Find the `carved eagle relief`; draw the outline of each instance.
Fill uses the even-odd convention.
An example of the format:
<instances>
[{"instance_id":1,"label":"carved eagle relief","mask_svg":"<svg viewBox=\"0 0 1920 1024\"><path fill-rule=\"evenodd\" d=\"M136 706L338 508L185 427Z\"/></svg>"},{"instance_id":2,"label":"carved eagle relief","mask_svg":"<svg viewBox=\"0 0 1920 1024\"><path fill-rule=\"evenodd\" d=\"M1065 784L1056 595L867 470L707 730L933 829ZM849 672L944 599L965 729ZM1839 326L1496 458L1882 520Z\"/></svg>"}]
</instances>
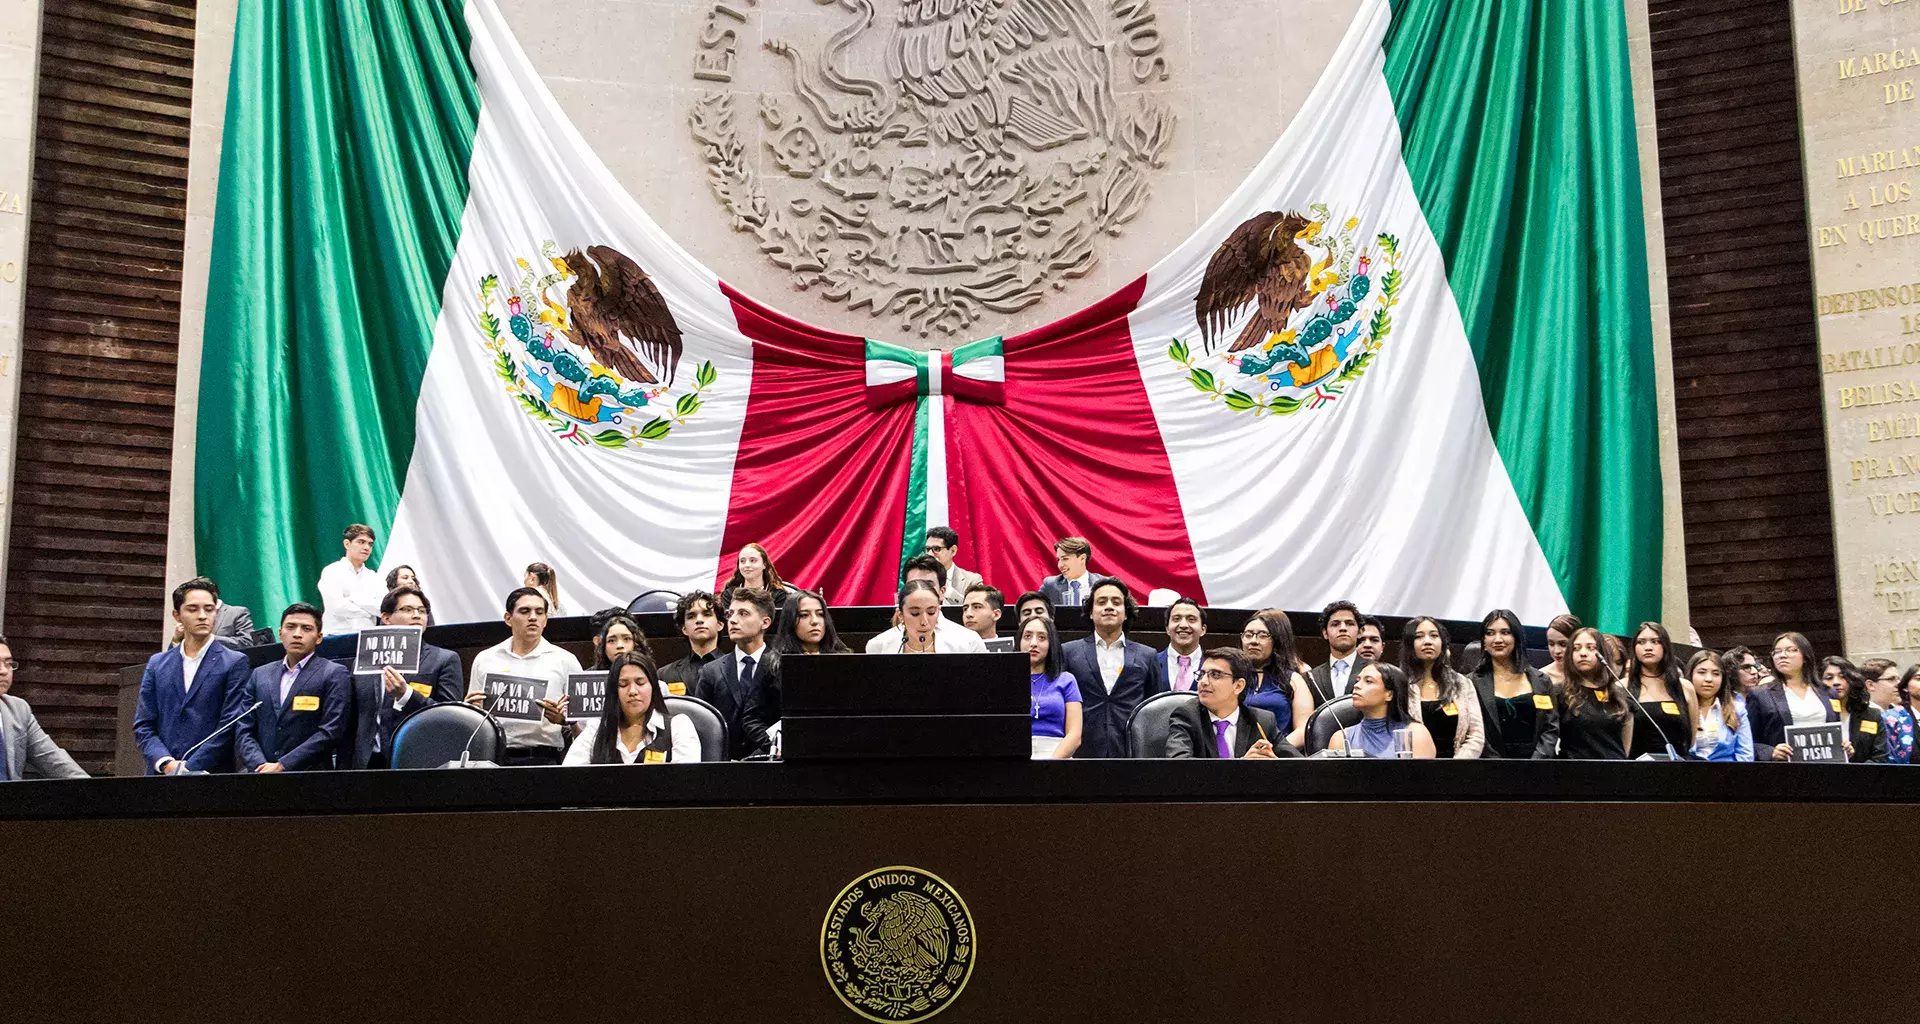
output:
<instances>
[{"instance_id":1,"label":"carved eagle relief","mask_svg":"<svg viewBox=\"0 0 1920 1024\"><path fill-rule=\"evenodd\" d=\"M1315 297L1310 285L1311 257L1297 242L1312 222L1298 214L1267 210L1238 226L1211 256L1195 301L1195 314L1208 351L1230 323L1250 303L1257 303L1256 311L1229 348L1232 353L1248 349L1286 331L1290 315L1311 305Z\"/></svg>"},{"instance_id":2,"label":"carved eagle relief","mask_svg":"<svg viewBox=\"0 0 1920 1024\"><path fill-rule=\"evenodd\" d=\"M573 339L591 352L596 361L632 382L672 384L683 349L681 332L661 293L648 274L629 257L607 246L594 244L583 253L576 248L563 257L568 269L576 278L566 294Z\"/></svg>"}]
</instances>

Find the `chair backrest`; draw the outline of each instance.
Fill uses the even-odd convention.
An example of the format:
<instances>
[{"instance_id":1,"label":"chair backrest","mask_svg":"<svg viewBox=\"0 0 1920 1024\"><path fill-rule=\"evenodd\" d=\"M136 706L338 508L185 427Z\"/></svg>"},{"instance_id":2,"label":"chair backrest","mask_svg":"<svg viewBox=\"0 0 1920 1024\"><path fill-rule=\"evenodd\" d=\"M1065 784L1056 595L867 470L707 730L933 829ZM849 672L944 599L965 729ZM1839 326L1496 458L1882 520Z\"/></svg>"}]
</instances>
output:
<instances>
[{"instance_id":1,"label":"chair backrest","mask_svg":"<svg viewBox=\"0 0 1920 1024\"><path fill-rule=\"evenodd\" d=\"M694 697L669 695L666 699L668 713L686 716L692 723L700 742L702 761L727 761L729 748L729 735L727 723L715 708L704 700Z\"/></svg>"},{"instance_id":2,"label":"chair backrest","mask_svg":"<svg viewBox=\"0 0 1920 1024\"><path fill-rule=\"evenodd\" d=\"M506 747L504 732L493 716L471 705L458 702L439 702L416 711L403 718L395 732L390 762L394 768L434 768L461 758L463 751L470 751L472 759L498 762Z\"/></svg>"},{"instance_id":3,"label":"chair backrest","mask_svg":"<svg viewBox=\"0 0 1920 1024\"><path fill-rule=\"evenodd\" d=\"M656 589L644 592L637 596L629 603L626 611L630 614L673 612L681 594L668 590Z\"/></svg>"},{"instance_id":4,"label":"chair backrest","mask_svg":"<svg viewBox=\"0 0 1920 1024\"><path fill-rule=\"evenodd\" d=\"M1136 707L1128 722L1129 754L1135 758L1165 758L1171 718L1179 710L1198 698L1192 691L1170 692L1154 694Z\"/></svg>"},{"instance_id":5,"label":"chair backrest","mask_svg":"<svg viewBox=\"0 0 1920 1024\"><path fill-rule=\"evenodd\" d=\"M1336 731L1359 723L1363 715L1352 706L1351 696L1340 696L1316 709L1310 717L1305 728L1305 748L1302 752L1310 756L1326 749L1332 736Z\"/></svg>"},{"instance_id":6,"label":"chair backrest","mask_svg":"<svg viewBox=\"0 0 1920 1024\"><path fill-rule=\"evenodd\" d=\"M1147 601L1147 606L1156 608L1169 607L1181 596L1179 592L1171 589L1163 588L1157 588L1150 591Z\"/></svg>"}]
</instances>

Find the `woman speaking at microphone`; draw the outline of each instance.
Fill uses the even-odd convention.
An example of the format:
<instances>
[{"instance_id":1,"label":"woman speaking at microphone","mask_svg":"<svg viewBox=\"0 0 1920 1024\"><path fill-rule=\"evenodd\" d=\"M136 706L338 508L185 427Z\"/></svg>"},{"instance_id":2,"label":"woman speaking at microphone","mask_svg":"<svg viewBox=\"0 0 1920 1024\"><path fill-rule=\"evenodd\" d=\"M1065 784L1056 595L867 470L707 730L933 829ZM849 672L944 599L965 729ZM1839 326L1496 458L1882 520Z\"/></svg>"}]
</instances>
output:
<instances>
[{"instance_id":1,"label":"woman speaking at microphone","mask_svg":"<svg viewBox=\"0 0 1920 1024\"><path fill-rule=\"evenodd\" d=\"M657 678L655 666L650 656L632 651L615 657L608 671L608 691L600 719L585 723L581 734L569 749L563 765L610 764L641 764L701 761L701 752L697 733L687 717L668 713L665 692Z\"/></svg>"},{"instance_id":2,"label":"woman speaking at microphone","mask_svg":"<svg viewBox=\"0 0 1920 1024\"><path fill-rule=\"evenodd\" d=\"M867 653L927 654L938 653L983 653L986 647L977 633L945 618L941 613L941 592L935 581L913 578L899 588L896 610L899 621L896 634L892 631L878 635L866 648Z\"/></svg>"},{"instance_id":3,"label":"woman speaking at microphone","mask_svg":"<svg viewBox=\"0 0 1920 1024\"><path fill-rule=\"evenodd\" d=\"M1634 724L1627 690L1615 678L1606 661L1600 632L1592 627L1582 627L1570 639L1565 672L1566 680L1558 706L1558 758L1568 759L1625 760L1633 740Z\"/></svg>"}]
</instances>

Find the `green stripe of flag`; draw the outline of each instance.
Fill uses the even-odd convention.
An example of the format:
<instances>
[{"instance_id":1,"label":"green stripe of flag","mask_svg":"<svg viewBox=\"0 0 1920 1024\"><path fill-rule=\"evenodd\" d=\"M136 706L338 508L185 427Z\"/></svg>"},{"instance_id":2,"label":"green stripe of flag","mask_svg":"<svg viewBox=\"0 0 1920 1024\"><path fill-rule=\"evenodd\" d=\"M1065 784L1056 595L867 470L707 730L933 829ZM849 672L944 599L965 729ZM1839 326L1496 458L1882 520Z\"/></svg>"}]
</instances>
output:
<instances>
[{"instance_id":1,"label":"green stripe of flag","mask_svg":"<svg viewBox=\"0 0 1920 1024\"><path fill-rule=\"evenodd\" d=\"M414 445L415 407L467 198L467 171L480 102L459 0L241 0L234 43L208 294L196 444L196 538L199 569L219 581L228 600L272 617L288 602L311 596L321 566L340 557L339 533L350 521L368 522L386 539Z\"/></svg>"},{"instance_id":2,"label":"green stripe of flag","mask_svg":"<svg viewBox=\"0 0 1920 1024\"><path fill-rule=\"evenodd\" d=\"M1405 161L1426 217L1447 261L1449 282L1474 350L1493 439L1570 607L1591 624L1619 633L1660 614L1662 498L1643 211L1624 13L1619 0L1392 0L1393 22L1385 44L1385 73L1402 129Z\"/></svg>"},{"instance_id":3,"label":"green stripe of flag","mask_svg":"<svg viewBox=\"0 0 1920 1024\"><path fill-rule=\"evenodd\" d=\"M904 576L906 561L923 552L927 528L929 469L928 465L930 416L934 414L932 403L943 399L922 393L916 400L909 486L902 529L901 562L900 574Z\"/></svg>"}]
</instances>

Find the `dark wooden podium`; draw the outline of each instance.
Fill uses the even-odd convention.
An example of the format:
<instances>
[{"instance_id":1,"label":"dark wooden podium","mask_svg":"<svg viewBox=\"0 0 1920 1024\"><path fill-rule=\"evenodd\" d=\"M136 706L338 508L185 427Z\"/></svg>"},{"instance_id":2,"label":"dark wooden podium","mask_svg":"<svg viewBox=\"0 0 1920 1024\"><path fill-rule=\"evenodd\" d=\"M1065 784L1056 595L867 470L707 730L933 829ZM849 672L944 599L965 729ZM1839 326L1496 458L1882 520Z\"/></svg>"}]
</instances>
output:
<instances>
[{"instance_id":1,"label":"dark wooden podium","mask_svg":"<svg viewBox=\"0 0 1920 1024\"><path fill-rule=\"evenodd\" d=\"M1025 654L923 654L831 655L786 658L782 662L782 702L783 758L789 761L867 759L1025 759L1031 757L1031 690Z\"/></svg>"}]
</instances>

